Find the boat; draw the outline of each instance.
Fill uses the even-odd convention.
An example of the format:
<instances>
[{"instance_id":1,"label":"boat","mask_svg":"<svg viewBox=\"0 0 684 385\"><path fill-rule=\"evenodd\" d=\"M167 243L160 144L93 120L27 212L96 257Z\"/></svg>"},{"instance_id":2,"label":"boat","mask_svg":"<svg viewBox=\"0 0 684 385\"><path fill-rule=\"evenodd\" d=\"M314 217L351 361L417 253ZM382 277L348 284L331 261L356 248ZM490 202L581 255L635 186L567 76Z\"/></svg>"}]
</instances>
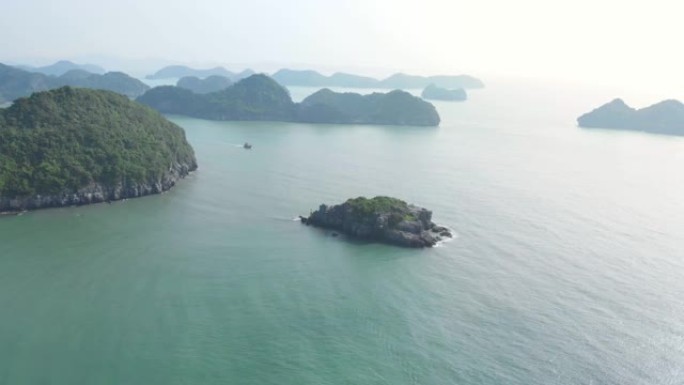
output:
<instances>
[{"instance_id":1,"label":"boat","mask_svg":"<svg viewBox=\"0 0 684 385\"><path fill-rule=\"evenodd\" d=\"M246 142L245 142L243 146L244 149L251 149L252 147L252 145L250 143Z\"/></svg>"}]
</instances>

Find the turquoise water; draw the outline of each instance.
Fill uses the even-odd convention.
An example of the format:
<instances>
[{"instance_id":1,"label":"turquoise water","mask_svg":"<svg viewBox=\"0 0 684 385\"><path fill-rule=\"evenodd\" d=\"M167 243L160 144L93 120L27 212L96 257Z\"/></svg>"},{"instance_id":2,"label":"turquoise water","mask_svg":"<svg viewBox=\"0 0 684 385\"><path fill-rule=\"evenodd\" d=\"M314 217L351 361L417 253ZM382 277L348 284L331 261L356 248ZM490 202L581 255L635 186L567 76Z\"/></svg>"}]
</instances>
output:
<instances>
[{"instance_id":1,"label":"turquoise water","mask_svg":"<svg viewBox=\"0 0 684 385\"><path fill-rule=\"evenodd\" d=\"M683 139L637 133L578 129L573 122L577 115L619 95L576 89L560 92L548 86L501 83L472 93L468 103L435 103L444 121L439 128L212 122L172 116L185 130L197 153L200 170L167 194L105 205L48 210L0 220L0 384L540 384L684 384L684 216ZM292 220L323 203L336 203L355 196L392 195L434 210L434 220L455 230L457 238L431 250L407 250L340 239ZM638 105L652 101L648 95L635 95L627 101ZM291 90L297 100L312 90L300 88ZM250 152L239 147L245 140L255 144Z\"/></svg>"}]
</instances>

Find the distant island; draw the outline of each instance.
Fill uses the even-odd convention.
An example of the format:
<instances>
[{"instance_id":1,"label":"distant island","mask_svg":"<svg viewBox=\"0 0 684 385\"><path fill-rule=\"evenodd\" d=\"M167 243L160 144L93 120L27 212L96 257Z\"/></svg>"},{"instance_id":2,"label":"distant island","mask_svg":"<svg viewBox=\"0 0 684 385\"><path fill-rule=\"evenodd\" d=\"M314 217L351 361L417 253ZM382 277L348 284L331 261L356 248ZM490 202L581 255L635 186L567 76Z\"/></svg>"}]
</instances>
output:
<instances>
[{"instance_id":1,"label":"distant island","mask_svg":"<svg viewBox=\"0 0 684 385\"><path fill-rule=\"evenodd\" d=\"M370 77L338 72L326 78L327 79L321 83L327 83L327 86L332 87L366 88L372 88L376 86L378 81L377 79Z\"/></svg>"},{"instance_id":2,"label":"distant island","mask_svg":"<svg viewBox=\"0 0 684 385\"><path fill-rule=\"evenodd\" d=\"M136 100L141 103L149 106L165 114L176 114L212 120L253 120L276 121L293 121L296 114L296 105L292 101L287 90L265 75L253 75L247 78L243 79L222 91L206 94L197 94L182 88L171 86L154 87Z\"/></svg>"},{"instance_id":3,"label":"distant island","mask_svg":"<svg viewBox=\"0 0 684 385\"><path fill-rule=\"evenodd\" d=\"M323 89L304 99L298 106L298 121L313 123L364 124L402 125L421 126L437 126L440 122L440 117L433 105L404 91L397 90L386 93L374 93L367 95L363 95L355 93L337 93L327 89Z\"/></svg>"},{"instance_id":4,"label":"distant island","mask_svg":"<svg viewBox=\"0 0 684 385\"><path fill-rule=\"evenodd\" d=\"M437 86L433 84L431 84L422 91L421 97L428 100L455 101L463 101L467 100L467 95L465 90L461 88L455 89L448 89Z\"/></svg>"},{"instance_id":5,"label":"distant island","mask_svg":"<svg viewBox=\"0 0 684 385\"><path fill-rule=\"evenodd\" d=\"M218 75L213 75L203 79L193 76L187 76L179 79L176 85L178 87L186 89L198 94L203 94L221 91L229 87L233 82L229 78Z\"/></svg>"},{"instance_id":6,"label":"distant island","mask_svg":"<svg viewBox=\"0 0 684 385\"><path fill-rule=\"evenodd\" d=\"M182 88L170 86L157 87L148 91L136 100L166 114L177 114L212 120L251 120L349 124L370 124L436 126L440 121L439 115L433 105L403 91L393 91L386 94L376 93L366 96L350 93L338 93L325 89L317 92L298 104L293 102L287 90L268 76L260 74L243 79L222 91L205 94L197 94Z\"/></svg>"},{"instance_id":7,"label":"distant island","mask_svg":"<svg viewBox=\"0 0 684 385\"><path fill-rule=\"evenodd\" d=\"M28 96L34 92L43 91L53 88L54 77L50 77L44 74L28 72L20 69L2 64L0 64L0 103L10 102L18 98Z\"/></svg>"},{"instance_id":8,"label":"distant island","mask_svg":"<svg viewBox=\"0 0 684 385\"><path fill-rule=\"evenodd\" d=\"M408 88L421 89L431 84L434 84L440 87L452 89L458 88L469 89L473 89L484 88L484 84L480 79L467 75L458 75L454 76L446 75L429 76L425 77L399 73L381 81L382 88Z\"/></svg>"},{"instance_id":9,"label":"distant island","mask_svg":"<svg viewBox=\"0 0 684 385\"><path fill-rule=\"evenodd\" d=\"M18 98L28 96L35 92L43 91L68 86L98 89L109 90L134 98L146 92L149 88L146 84L121 72L109 72L102 75L92 73L79 69L71 70L59 76L54 76L31 72L2 64L0 64L0 103L13 101Z\"/></svg>"},{"instance_id":10,"label":"distant island","mask_svg":"<svg viewBox=\"0 0 684 385\"><path fill-rule=\"evenodd\" d=\"M108 91L65 87L60 89L35 93L28 98L17 99L10 108L0 109L0 212L15 212L25 210L103 202L158 193L170 189L178 180L197 168L193 149L186 140L183 129L165 119L160 114L121 95Z\"/></svg>"},{"instance_id":11,"label":"distant island","mask_svg":"<svg viewBox=\"0 0 684 385\"><path fill-rule=\"evenodd\" d=\"M332 87L380 88L385 89L420 89L428 86L434 84L440 87L457 89L458 88L468 89L483 88L485 84L480 80L468 75L446 76L447 75L433 76L418 76L399 73L382 80L364 76L342 73L336 73L330 76L325 76L313 70L298 70L282 69L272 75L275 80L281 84L287 86Z\"/></svg>"},{"instance_id":12,"label":"distant island","mask_svg":"<svg viewBox=\"0 0 684 385\"><path fill-rule=\"evenodd\" d=\"M72 70L53 80L53 87L59 87L68 86L86 88L106 90L112 91L126 96L130 98L134 98L144 93L151 88L139 80L132 77L122 72L108 72L102 75L92 74L82 70Z\"/></svg>"},{"instance_id":13,"label":"distant island","mask_svg":"<svg viewBox=\"0 0 684 385\"><path fill-rule=\"evenodd\" d=\"M447 228L435 225L432 221L432 212L391 197L378 196L371 199L363 197L347 200L344 204L330 206L322 205L307 217L300 217L302 224L338 231L354 238L399 246L416 248L431 247L444 238L449 238L453 236Z\"/></svg>"},{"instance_id":14,"label":"distant island","mask_svg":"<svg viewBox=\"0 0 684 385\"><path fill-rule=\"evenodd\" d=\"M642 109L635 109L628 106L622 99L616 99L590 112L583 115L578 118L578 123L580 127L589 128L598 128L632 130L671 135L684 135L684 104L676 100L667 100Z\"/></svg>"},{"instance_id":15,"label":"distant island","mask_svg":"<svg viewBox=\"0 0 684 385\"><path fill-rule=\"evenodd\" d=\"M221 76L236 81L253 75L255 72L249 69L243 71L238 73L232 72L222 67L216 67L208 69L197 69L181 65L173 65L165 67L150 75L146 76L147 79L172 79L192 76L203 79L212 76Z\"/></svg>"},{"instance_id":16,"label":"distant island","mask_svg":"<svg viewBox=\"0 0 684 385\"><path fill-rule=\"evenodd\" d=\"M450 75L420 76L398 73L382 80L371 77L339 72L327 76L313 70L303 70L281 69L270 76L280 84L286 86L327 87L397 89L423 89L431 84L450 89L472 89L483 88L484 84L480 79L467 75ZM253 70L247 69L238 73L232 72L222 67L217 67L206 69L197 69L182 65L174 65L165 67L150 75L146 76L147 79L177 79L191 76L202 79L212 76L222 76L235 82L255 74Z\"/></svg>"},{"instance_id":17,"label":"distant island","mask_svg":"<svg viewBox=\"0 0 684 385\"><path fill-rule=\"evenodd\" d=\"M81 70L96 74L103 74L106 72L102 67L91 64L77 64L67 60L61 60L51 65L39 67L20 65L14 67L30 72L40 73L52 76L60 76L72 70Z\"/></svg>"}]
</instances>

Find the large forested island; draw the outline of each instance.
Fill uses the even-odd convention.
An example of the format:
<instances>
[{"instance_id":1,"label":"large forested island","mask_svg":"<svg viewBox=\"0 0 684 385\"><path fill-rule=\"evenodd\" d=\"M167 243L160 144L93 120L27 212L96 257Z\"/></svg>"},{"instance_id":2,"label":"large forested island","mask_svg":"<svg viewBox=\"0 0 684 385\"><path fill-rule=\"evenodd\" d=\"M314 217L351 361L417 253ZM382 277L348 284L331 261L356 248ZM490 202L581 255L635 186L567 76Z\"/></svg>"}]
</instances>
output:
<instances>
[{"instance_id":1,"label":"large forested island","mask_svg":"<svg viewBox=\"0 0 684 385\"><path fill-rule=\"evenodd\" d=\"M155 87L137 99L140 103L145 104L163 113L184 115L213 120L252 120L293 121L296 111L296 105L292 101L287 90L265 75L253 75L236 83L222 91L205 94L197 94L187 89L170 86Z\"/></svg>"},{"instance_id":2,"label":"large forested island","mask_svg":"<svg viewBox=\"0 0 684 385\"><path fill-rule=\"evenodd\" d=\"M165 119L157 112L113 92L65 87L54 90L35 93L28 98L17 99L10 108L0 110L0 212L13 212L30 209L85 204L129 198L158 193L170 189L178 180L197 168L193 149L186 140L183 129Z\"/></svg>"},{"instance_id":3,"label":"large forested island","mask_svg":"<svg viewBox=\"0 0 684 385\"><path fill-rule=\"evenodd\" d=\"M28 96L35 92L43 91L68 86L109 90L134 98L144 93L150 88L139 80L120 72L110 72L102 75L91 73L81 69L73 69L58 76L47 75L42 73L30 72L17 68L0 64L0 103L12 101L18 98Z\"/></svg>"},{"instance_id":4,"label":"large forested island","mask_svg":"<svg viewBox=\"0 0 684 385\"><path fill-rule=\"evenodd\" d=\"M655 133L673 135L684 135L684 104L676 100L667 100L642 109L635 109L628 106L622 99L616 99L611 102L604 105L578 118L578 123L580 127L591 128L599 128L633 130Z\"/></svg>"},{"instance_id":5,"label":"large forested island","mask_svg":"<svg viewBox=\"0 0 684 385\"><path fill-rule=\"evenodd\" d=\"M432 221L432 212L391 197L380 196L370 199L363 197L347 200L344 204L330 206L322 205L307 217L300 217L303 224L339 231L351 237L371 241L386 243L399 246L416 248L433 246L443 238L449 238L453 235L447 228L435 225Z\"/></svg>"},{"instance_id":6,"label":"large forested island","mask_svg":"<svg viewBox=\"0 0 684 385\"><path fill-rule=\"evenodd\" d=\"M293 102L287 90L268 76L259 74L251 76L236 83L222 91L205 94L197 94L183 88L168 86L154 88L137 99L141 103L148 105L163 113L184 115L211 120L252 120L350 124L370 124L436 126L440 121L439 115L433 105L419 98L402 91L393 91L385 94L377 93L365 96L352 93L338 93L325 89L310 96L298 104Z\"/></svg>"}]
</instances>

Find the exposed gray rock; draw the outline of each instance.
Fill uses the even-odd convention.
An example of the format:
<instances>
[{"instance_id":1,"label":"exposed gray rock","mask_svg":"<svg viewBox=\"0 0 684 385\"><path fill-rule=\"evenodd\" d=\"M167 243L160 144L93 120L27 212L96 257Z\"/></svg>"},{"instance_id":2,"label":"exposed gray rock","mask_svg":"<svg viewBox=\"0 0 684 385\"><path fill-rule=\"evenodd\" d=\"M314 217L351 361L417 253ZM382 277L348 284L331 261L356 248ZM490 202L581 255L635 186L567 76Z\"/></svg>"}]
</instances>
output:
<instances>
[{"instance_id":1,"label":"exposed gray rock","mask_svg":"<svg viewBox=\"0 0 684 385\"><path fill-rule=\"evenodd\" d=\"M113 201L161 193L170 189L176 184L178 180L186 176L197 168L197 164L174 164L160 180L153 180L146 183L124 186L120 184L110 186L94 183L74 191L67 191L54 195L36 195L24 197L6 197L0 196L0 213L17 213L28 210L55 207L75 206Z\"/></svg>"}]
</instances>

